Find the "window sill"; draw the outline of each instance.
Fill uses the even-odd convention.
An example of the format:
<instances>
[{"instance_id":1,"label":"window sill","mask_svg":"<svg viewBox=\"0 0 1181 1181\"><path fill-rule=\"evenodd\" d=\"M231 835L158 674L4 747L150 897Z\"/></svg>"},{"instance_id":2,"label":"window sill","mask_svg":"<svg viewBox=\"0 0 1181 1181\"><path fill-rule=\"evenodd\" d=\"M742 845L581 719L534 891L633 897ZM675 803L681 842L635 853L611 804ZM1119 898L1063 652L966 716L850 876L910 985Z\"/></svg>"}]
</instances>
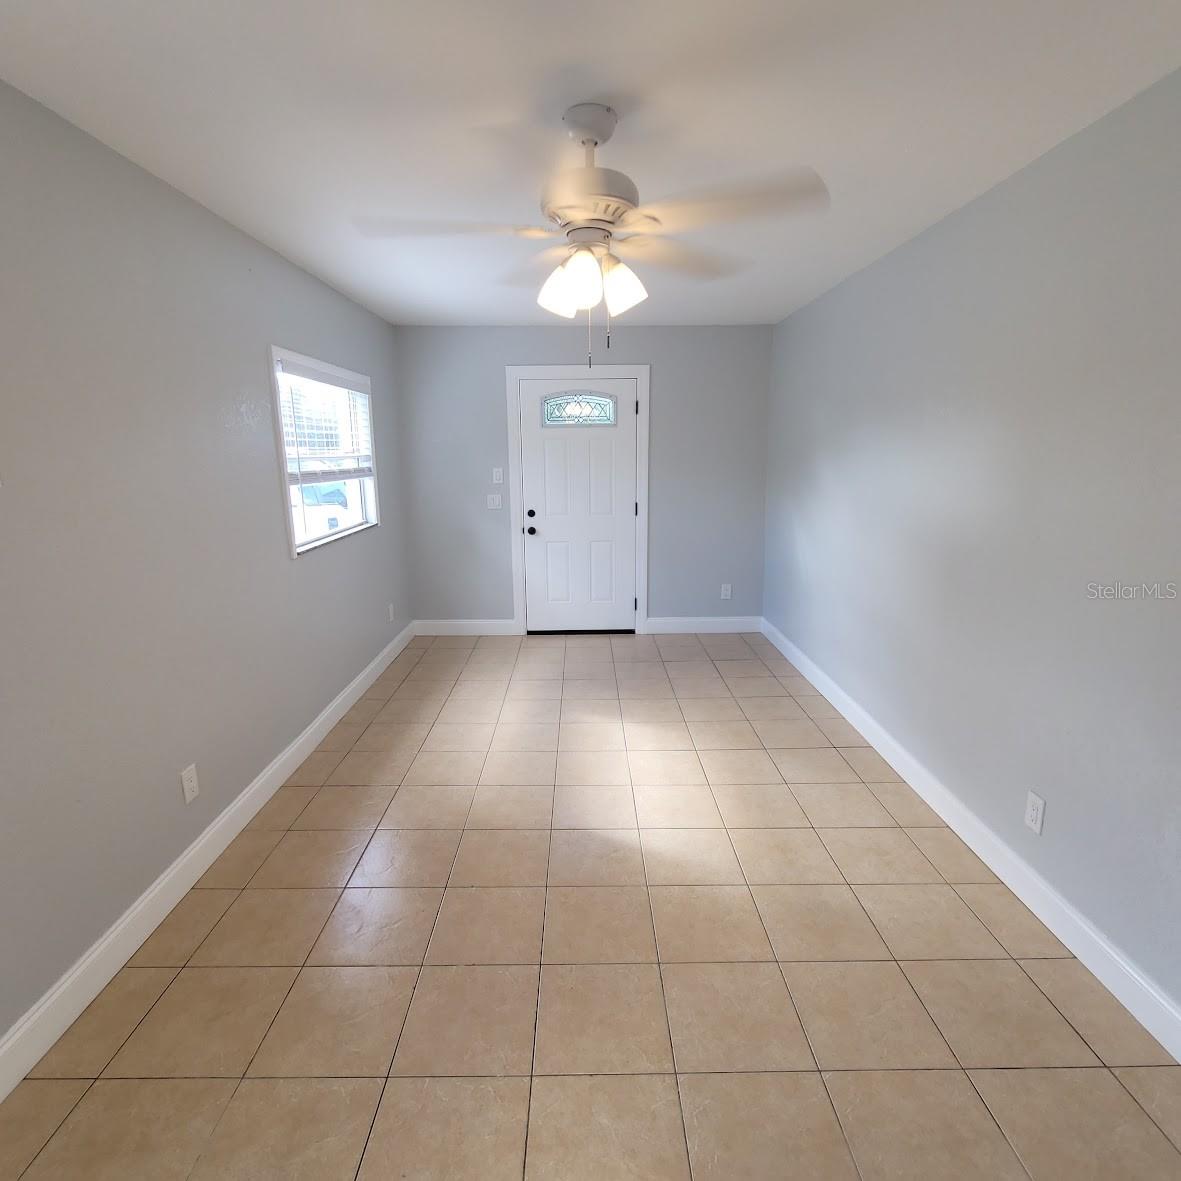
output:
<instances>
[{"instance_id":1,"label":"window sill","mask_svg":"<svg viewBox=\"0 0 1181 1181\"><path fill-rule=\"evenodd\" d=\"M380 521L364 523L346 530L342 530L295 548L292 557L297 558L334 542L380 526Z\"/></svg>"}]
</instances>

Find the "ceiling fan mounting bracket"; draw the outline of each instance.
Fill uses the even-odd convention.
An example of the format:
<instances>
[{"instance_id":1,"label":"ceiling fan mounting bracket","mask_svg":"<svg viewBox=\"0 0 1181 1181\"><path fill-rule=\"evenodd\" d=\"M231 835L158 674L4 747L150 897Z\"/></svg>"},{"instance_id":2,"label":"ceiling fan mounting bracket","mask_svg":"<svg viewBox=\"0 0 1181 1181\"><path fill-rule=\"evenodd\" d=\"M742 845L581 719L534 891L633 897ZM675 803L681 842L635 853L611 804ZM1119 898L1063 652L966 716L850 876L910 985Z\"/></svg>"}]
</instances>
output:
<instances>
[{"instance_id":1,"label":"ceiling fan mounting bracket","mask_svg":"<svg viewBox=\"0 0 1181 1181\"><path fill-rule=\"evenodd\" d=\"M610 140L618 122L618 115L614 109L604 104L589 102L576 104L567 109L563 117L563 122L571 139L582 145L600 146Z\"/></svg>"}]
</instances>

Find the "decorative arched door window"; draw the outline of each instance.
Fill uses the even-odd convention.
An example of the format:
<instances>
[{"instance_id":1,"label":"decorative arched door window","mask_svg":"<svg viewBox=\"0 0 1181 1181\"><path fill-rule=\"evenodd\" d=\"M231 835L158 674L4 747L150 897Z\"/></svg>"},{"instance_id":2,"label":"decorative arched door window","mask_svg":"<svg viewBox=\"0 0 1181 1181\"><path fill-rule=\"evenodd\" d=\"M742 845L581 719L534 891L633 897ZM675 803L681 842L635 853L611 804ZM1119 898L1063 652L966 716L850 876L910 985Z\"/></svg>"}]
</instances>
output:
<instances>
[{"instance_id":1,"label":"decorative arched door window","mask_svg":"<svg viewBox=\"0 0 1181 1181\"><path fill-rule=\"evenodd\" d=\"M544 399L542 403L542 422L544 426L614 426L616 422L616 398L584 390L568 390Z\"/></svg>"}]
</instances>

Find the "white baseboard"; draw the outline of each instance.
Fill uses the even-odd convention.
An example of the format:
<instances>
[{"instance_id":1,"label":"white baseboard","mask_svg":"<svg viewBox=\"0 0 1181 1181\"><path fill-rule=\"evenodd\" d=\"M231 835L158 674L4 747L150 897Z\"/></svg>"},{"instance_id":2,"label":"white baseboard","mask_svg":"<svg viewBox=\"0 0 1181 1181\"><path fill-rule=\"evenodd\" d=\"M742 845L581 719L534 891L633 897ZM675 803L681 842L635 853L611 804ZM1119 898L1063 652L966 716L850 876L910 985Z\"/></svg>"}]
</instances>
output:
<instances>
[{"instance_id":1,"label":"white baseboard","mask_svg":"<svg viewBox=\"0 0 1181 1181\"><path fill-rule=\"evenodd\" d=\"M644 631L655 634L698 633L725 633L760 632L763 624L762 618L754 616L714 616L712 617L648 617Z\"/></svg>"},{"instance_id":2,"label":"white baseboard","mask_svg":"<svg viewBox=\"0 0 1181 1181\"><path fill-rule=\"evenodd\" d=\"M763 619L761 631L783 654L857 729L984 862L1175 1058L1181 1060L1181 1006L1147 975L948 788L775 626Z\"/></svg>"},{"instance_id":3,"label":"white baseboard","mask_svg":"<svg viewBox=\"0 0 1181 1181\"><path fill-rule=\"evenodd\" d=\"M465 619L452 620L416 620L412 625L415 635L515 635L523 633L523 629L514 619L471 620Z\"/></svg>"},{"instance_id":4,"label":"white baseboard","mask_svg":"<svg viewBox=\"0 0 1181 1181\"><path fill-rule=\"evenodd\" d=\"M715 616L711 617L649 617L645 620L638 621L637 632L641 634L696 633L720 633L761 632L763 618L755 616ZM523 628L517 621L510 619L484 620L452 620L416 620L412 625L415 635L523 635Z\"/></svg>"},{"instance_id":5,"label":"white baseboard","mask_svg":"<svg viewBox=\"0 0 1181 1181\"><path fill-rule=\"evenodd\" d=\"M44 995L0 1038L0 1101L4 1098L74 1021L258 811L409 641L414 633L410 624L274 759Z\"/></svg>"},{"instance_id":6,"label":"white baseboard","mask_svg":"<svg viewBox=\"0 0 1181 1181\"><path fill-rule=\"evenodd\" d=\"M764 621L758 616L715 616L711 617L652 617L637 621L637 632L641 634L696 633L721 633L760 632ZM519 621L511 619L476 620L447 619L443 620L417 620L411 625L415 635L517 635L525 633Z\"/></svg>"}]
</instances>

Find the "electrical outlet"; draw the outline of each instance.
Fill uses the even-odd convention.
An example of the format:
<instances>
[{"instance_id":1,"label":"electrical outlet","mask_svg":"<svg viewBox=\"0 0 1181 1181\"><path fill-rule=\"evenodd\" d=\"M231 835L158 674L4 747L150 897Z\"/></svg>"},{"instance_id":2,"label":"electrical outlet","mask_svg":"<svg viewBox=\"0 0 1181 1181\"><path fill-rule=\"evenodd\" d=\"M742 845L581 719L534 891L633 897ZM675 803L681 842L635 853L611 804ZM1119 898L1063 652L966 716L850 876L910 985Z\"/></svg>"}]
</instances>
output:
<instances>
[{"instance_id":1,"label":"electrical outlet","mask_svg":"<svg viewBox=\"0 0 1181 1181\"><path fill-rule=\"evenodd\" d=\"M721 584L721 591L720 596L721 600L730 600L732 597L732 587L730 583Z\"/></svg>"},{"instance_id":2,"label":"electrical outlet","mask_svg":"<svg viewBox=\"0 0 1181 1181\"><path fill-rule=\"evenodd\" d=\"M387 604L388 620L392 624L395 620L395 608L393 603Z\"/></svg>"},{"instance_id":3,"label":"electrical outlet","mask_svg":"<svg viewBox=\"0 0 1181 1181\"><path fill-rule=\"evenodd\" d=\"M503 484L503 468L499 467L492 468L492 483L495 485Z\"/></svg>"},{"instance_id":4,"label":"electrical outlet","mask_svg":"<svg viewBox=\"0 0 1181 1181\"><path fill-rule=\"evenodd\" d=\"M487 494L487 508L491 510L499 510L502 506L502 499L500 494Z\"/></svg>"},{"instance_id":5,"label":"electrical outlet","mask_svg":"<svg viewBox=\"0 0 1181 1181\"><path fill-rule=\"evenodd\" d=\"M199 787L196 764L189 764L180 774L183 798L186 805L191 803L199 796Z\"/></svg>"},{"instance_id":6,"label":"electrical outlet","mask_svg":"<svg viewBox=\"0 0 1181 1181\"><path fill-rule=\"evenodd\" d=\"M1040 837L1042 833L1046 800L1033 791L1028 791L1024 820L1025 825Z\"/></svg>"}]
</instances>

